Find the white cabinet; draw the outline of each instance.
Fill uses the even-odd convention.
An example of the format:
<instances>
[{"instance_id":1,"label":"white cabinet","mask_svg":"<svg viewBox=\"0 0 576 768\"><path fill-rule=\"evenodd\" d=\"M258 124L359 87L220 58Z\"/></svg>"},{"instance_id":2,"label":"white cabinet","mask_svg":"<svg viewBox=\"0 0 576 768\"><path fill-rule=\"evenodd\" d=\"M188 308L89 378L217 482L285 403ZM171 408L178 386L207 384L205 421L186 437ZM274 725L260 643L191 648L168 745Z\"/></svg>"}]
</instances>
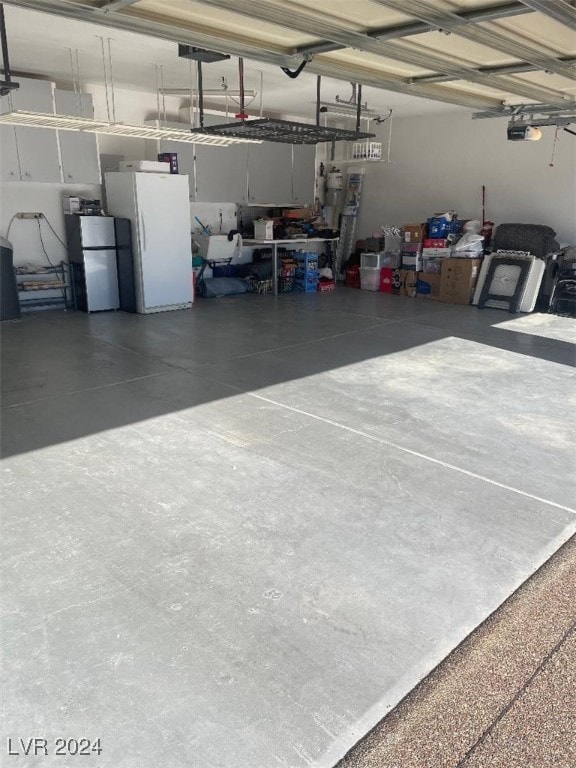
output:
<instances>
[{"instance_id":1,"label":"white cabinet","mask_svg":"<svg viewBox=\"0 0 576 768\"><path fill-rule=\"evenodd\" d=\"M8 180L15 180L45 182L61 182L60 155L57 134L53 129L14 127L15 141L19 163L19 175L9 173ZM10 96L2 97L2 111L24 110L48 113L54 113L54 84L50 82L18 77L19 88L11 92ZM3 169L2 174L3 180L7 180ZM8 134L9 152L11 139Z\"/></svg>"},{"instance_id":2,"label":"white cabinet","mask_svg":"<svg viewBox=\"0 0 576 768\"><path fill-rule=\"evenodd\" d=\"M299 205L307 205L314 202L315 188L314 190L315 178L315 171L316 149L315 145L292 145L292 202Z\"/></svg>"},{"instance_id":3,"label":"white cabinet","mask_svg":"<svg viewBox=\"0 0 576 768\"><path fill-rule=\"evenodd\" d=\"M97 134L74 131L58 131L62 166L63 182L70 183L98 184L101 182L98 152ZM76 94L72 91L61 90L57 89L55 93L56 114L93 118L93 109L92 98L90 94Z\"/></svg>"},{"instance_id":4,"label":"white cabinet","mask_svg":"<svg viewBox=\"0 0 576 768\"><path fill-rule=\"evenodd\" d=\"M8 125L2 125L0 128L0 145L1 149L0 156L0 180L3 182L20 180L20 171L17 148L15 127Z\"/></svg>"},{"instance_id":5,"label":"white cabinet","mask_svg":"<svg viewBox=\"0 0 576 768\"><path fill-rule=\"evenodd\" d=\"M56 131L50 129L28 128L17 127L16 135L20 165L20 175L22 181L46 182L61 182L61 172L58 143Z\"/></svg>"},{"instance_id":6,"label":"white cabinet","mask_svg":"<svg viewBox=\"0 0 576 768\"><path fill-rule=\"evenodd\" d=\"M249 204L280 205L292 203L292 145L276 142L264 142L260 144L251 144L248 148L248 200Z\"/></svg>"},{"instance_id":7,"label":"white cabinet","mask_svg":"<svg viewBox=\"0 0 576 768\"><path fill-rule=\"evenodd\" d=\"M179 174L188 174L190 186L190 200L195 202L276 205L307 205L314 201L315 160L316 146L286 144L275 142L264 142L260 144L233 144L227 148L167 141L147 142L146 159L156 159L158 153L178 153ZM210 125L224 122L223 116L206 115L205 124ZM163 123L163 125L183 127L185 123Z\"/></svg>"},{"instance_id":8,"label":"white cabinet","mask_svg":"<svg viewBox=\"0 0 576 768\"><path fill-rule=\"evenodd\" d=\"M232 202L240 204L247 202L247 144L233 144L226 148L202 145L195 145L196 155L195 200L199 202Z\"/></svg>"}]
</instances>

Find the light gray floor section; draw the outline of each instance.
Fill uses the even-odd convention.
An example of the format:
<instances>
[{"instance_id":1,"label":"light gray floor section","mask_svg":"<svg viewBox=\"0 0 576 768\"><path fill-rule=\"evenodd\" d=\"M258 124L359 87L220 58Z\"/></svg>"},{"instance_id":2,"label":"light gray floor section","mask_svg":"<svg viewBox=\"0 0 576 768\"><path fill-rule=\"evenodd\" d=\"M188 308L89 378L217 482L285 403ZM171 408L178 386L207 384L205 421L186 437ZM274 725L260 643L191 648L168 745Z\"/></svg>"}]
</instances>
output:
<instances>
[{"instance_id":1,"label":"light gray floor section","mask_svg":"<svg viewBox=\"0 0 576 768\"><path fill-rule=\"evenodd\" d=\"M333 295L230 298L199 303L192 311L147 316L46 313L2 326L3 386L2 640L4 667L3 737L102 737L103 755L82 758L82 765L104 768L329 768L576 530L572 415L575 407L573 321L555 317L517 318L506 313L341 289ZM6 758L6 766L58 766L62 757Z\"/></svg>"}]
</instances>

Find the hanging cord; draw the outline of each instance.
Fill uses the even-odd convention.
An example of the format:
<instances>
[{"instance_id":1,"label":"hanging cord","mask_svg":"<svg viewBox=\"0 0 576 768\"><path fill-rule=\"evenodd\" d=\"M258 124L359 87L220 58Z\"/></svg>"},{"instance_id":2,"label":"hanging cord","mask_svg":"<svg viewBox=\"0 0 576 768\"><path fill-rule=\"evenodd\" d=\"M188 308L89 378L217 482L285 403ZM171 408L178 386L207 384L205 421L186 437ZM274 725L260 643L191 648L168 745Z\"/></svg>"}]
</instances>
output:
<instances>
[{"instance_id":1,"label":"hanging cord","mask_svg":"<svg viewBox=\"0 0 576 768\"><path fill-rule=\"evenodd\" d=\"M63 247L67 250L68 250L67 244L62 240L50 222L46 215L43 215L43 218L54 235ZM40 219L37 220L40 221Z\"/></svg>"},{"instance_id":2,"label":"hanging cord","mask_svg":"<svg viewBox=\"0 0 576 768\"><path fill-rule=\"evenodd\" d=\"M46 249L43 238L41 228L41 221L39 217L35 220L37 221L40 240L43 252L49 264L52 269L56 270L56 266L51 261Z\"/></svg>"},{"instance_id":3,"label":"hanging cord","mask_svg":"<svg viewBox=\"0 0 576 768\"><path fill-rule=\"evenodd\" d=\"M6 233L6 240L10 241L9 240L10 229L11 229L13 223L16 219L18 214L14 214L11 218L9 222L8 227Z\"/></svg>"},{"instance_id":4,"label":"hanging cord","mask_svg":"<svg viewBox=\"0 0 576 768\"><path fill-rule=\"evenodd\" d=\"M316 88L316 126L320 128L320 114L321 92L321 75L317 75Z\"/></svg>"},{"instance_id":5,"label":"hanging cord","mask_svg":"<svg viewBox=\"0 0 576 768\"><path fill-rule=\"evenodd\" d=\"M362 98L362 85L361 83L357 85L357 100L356 123L356 132L360 132L360 127L362 104L361 102Z\"/></svg>"},{"instance_id":6,"label":"hanging cord","mask_svg":"<svg viewBox=\"0 0 576 768\"><path fill-rule=\"evenodd\" d=\"M392 112L393 112L392 108L389 108L389 113L384 118L380 115L374 117L374 122L379 125L385 122L391 118L392 116Z\"/></svg>"},{"instance_id":7,"label":"hanging cord","mask_svg":"<svg viewBox=\"0 0 576 768\"><path fill-rule=\"evenodd\" d=\"M291 70L286 67L280 67L285 74L292 79L296 79L300 74L309 62L310 58L303 58L303 60L296 70Z\"/></svg>"},{"instance_id":8,"label":"hanging cord","mask_svg":"<svg viewBox=\"0 0 576 768\"><path fill-rule=\"evenodd\" d=\"M552 152L551 160L549 164L549 167L554 167L554 163L557 144L558 140L559 128L560 127L556 126L553 145Z\"/></svg>"}]
</instances>

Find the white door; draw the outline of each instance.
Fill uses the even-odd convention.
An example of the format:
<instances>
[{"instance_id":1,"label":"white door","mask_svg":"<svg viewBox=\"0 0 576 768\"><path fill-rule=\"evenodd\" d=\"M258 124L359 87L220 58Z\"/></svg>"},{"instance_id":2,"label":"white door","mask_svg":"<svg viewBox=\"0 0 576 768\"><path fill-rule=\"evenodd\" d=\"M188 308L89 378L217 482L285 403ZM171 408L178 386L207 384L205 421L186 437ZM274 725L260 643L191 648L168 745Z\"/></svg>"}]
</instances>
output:
<instances>
[{"instance_id":1,"label":"white door","mask_svg":"<svg viewBox=\"0 0 576 768\"><path fill-rule=\"evenodd\" d=\"M315 163L316 153L316 149L315 145L293 145L292 186L292 201L299 205L307 205L314 202Z\"/></svg>"},{"instance_id":2,"label":"white door","mask_svg":"<svg viewBox=\"0 0 576 768\"><path fill-rule=\"evenodd\" d=\"M240 204L247 202L247 144L237 144L226 148L203 145L195 145L196 158L195 201L200 202L230 202Z\"/></svg>"},{"instance_id":3,"label":"white door","mask_svg":"<svg viewBox=\"0 0 576 768\"><path fill-rule=\"evenodd\" d=\"M97 136L93 133L70 131L58 131L61 155L63 179L64 183L81 183L100 184L100 173ZM90 94L76 94L72 91L67 91L56 89L55 94L56 114L79 116L89 118L93 118L93 111L92 98Z\"/></svg>"},{"instance_id":4,"label":"white door","mask_svg":"<svg viewBox=\"0 0 576 768\"><path fill-rule=\"evenodd\" d=\"M276 204L290 204L292 200L292 145L276 142L264 142L260 144L253 144L248 146L248 181L249 203L269 205Z\"/></svg>"},{"instance_id":5,"label":"white door","mask_svg":"<svg viewBox=\"0 0 576 768\"><path fill-rule=\"evenodd\" d=\"M148 173L135 173L138 238L139 242L143 311L151 311L188 305L192 302L191 233L188 176Z\"/></svg>"},{"instance_id":6,"label":"white door","mask_svg":"<svg viewBox=\"0 0 576 768\"><path fill-rule=\"evenodd\" d=\"M49 129L16 127L16 134L21 176L21 181L52 182L61 182L60 154L56 130ZM45 113L54 113L54 86L53 82L22 78L18 78L20 87L11 94L12 105L14 109L38 111Z\"/></svg>"},{"instance_id":7,"label":"white door","mask_svg":"<svg viewBox=\"0 0 576 768\"><path fill-rule=\"evenodd\" d=\"M49 182L61 182L61 172L59 148L56 131L51 129L39 128L16 127L16 133L22 181Z\"/></svg>"},{"instance_id":8,"label":"white door","mask_svg":"<svg viewBox=\"0 0 576 768\"><path fill-rule=\"evenodd\" d=\"M114 247L116 243L115 237L114 218L110 216L83 216L79 218L82 248L105 248Z\"/></svg>"},{"instance_id":9,"label":"white door","mask_svg":"<svg viewBox=\"0 0 576 768\"><path fill-rule=\"evenodd\" d=\"M20 181L20 169L18 160L15 127L3 124L0 128L0 144L1 148L0 157L0 179L2 182L13 181Z\"/></svg>"},{"instance_id":10,"label":"white door","mask_svg":"<svg viewBox=\"0 0 576 768\"><path fill-rule=\"evenodd\" d=\"M85 277L86 283L88 312L97 311L119 309L119 299L116 251L111 250L96 250L84 252Z\"/></svg>"}]
</instances>

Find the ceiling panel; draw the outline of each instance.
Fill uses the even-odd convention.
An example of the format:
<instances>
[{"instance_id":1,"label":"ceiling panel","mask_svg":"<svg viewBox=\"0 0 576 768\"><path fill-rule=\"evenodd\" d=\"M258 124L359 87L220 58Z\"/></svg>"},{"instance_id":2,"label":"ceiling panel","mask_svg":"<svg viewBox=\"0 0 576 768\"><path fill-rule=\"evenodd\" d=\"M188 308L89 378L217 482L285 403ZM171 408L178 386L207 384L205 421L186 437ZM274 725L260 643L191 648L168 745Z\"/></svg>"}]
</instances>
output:
<instances>
[{"instance_id":1,"label":"ceiling panel","mask_svg":"<svg viewBox=\"0 0 576 768\"><path fill-rule=\"evenodd\" d=\"M454 34L447 34L440 31L433 31L428 33L408 37L398 41L398 44L410 45L418 50L425 49L457 61L461 66L466 67L505 64L516 60L512 57L496 51L481 44L469 41Z\"/></svg>"},{"instance_id":2,"label":"ceiling panel","mask_svg":"<svg viewBox=\"0 0 576 768\"><path fill-rule=\"evenodd\" d=\"M492 23L493 28L500 31L505 30L516 35L521 35L525 40L533 42L546 49L563 54L576 54L576 33L554 20L537 13L532 13L524 16L519 16L512 19L504 19Z\"/></svg>"},{"instance_id":3,"label":"ceiling panel","mask_svg":"<svg viewBox=\"0 0 576 768\"><path fill-rule=\"evenodd\" d=\"M410 22L411 18L401 13L378 6L369 0L319 0L314 0L313 4L308 0L289 0L289 4L303 11L317 10L325 18L330 17L333 21L337 20L346 26L356 25L360 30L372 27L392 26Z\"/></svg>"},{"instance_id":4,"label":"ceiling panel","mask_svg":"<svg viewBox=\"0 0 576 768\"><path fill-rule=\"evenodd\" d=\"M505 20L462 24L462 31L497 32L504 40L479 44L460 35L458 25L449 34L436 30L384 42L366 34L371 29L418 23L416 16L444 11L460 13L497 4L494 0L441 0L416 4L411 0L414 18L405 11L411 3L373 0L247 0L136 0L116 12L103 13L99 8L105 0L8 0L7 5L47 10L77 18L86 18L116 27L111 35L115 38L118 78L137 87L153 88L153 77L142 74L156 62L166 66L165 75L177 81L189 75L189 64L174 57L176 40L267 62L247 67L247 73L258 68L272 73L274 83L281 64L295 68L302 59L295 50L316 43L332 45L332 50L314 54L305 71L359 81L391 91L431 98L438 102L458 100L471 108L497 107L503 103L534 102L536 97L548 104L562 104L562 94L574 94L574 83L566 76L548 76L541 70L558 56L576 55L576 41L573 31L539 13L531 12ZM25 23L21 43L27 50L12 53L29 68L50 66L49 62L59 62L69 41L86 39L80 34L64 40L51 30L51 21L35 25ZM525 61L535 63L542 69L535 73L509 75L475 73L462 77L462 70L509 65L525 65ZM142 46L133 45L126 28L168 39L145 44L147 63L143 63ZM94 73L93 30L91 42L85 41L87 70ZM238 63L231 61L219 67L219 76L234 77ZM512 49L515 56L497 49L516 40L528 50ZM417 80L422 76L439 74L449 78L433 83ZM551 68L561 70L560 62ZM206 66L207 73L216 71Z\"/></svg>"},{"instance_id":5,"label":"ceiling panel","mask_svg":"<svg viewBox=\"0 0 576 768\"><path fill-rule=\"evenodd\" d=\"M187 0L140 0L140 2L126 9L124 13L142 17L150 14L159 19L163 18L170 19L176 18L199 29L215 29L225 37L241 37L255 41L269 41L276 45L289 49L312 42L316 39L313 35L306 35L296 30L260 21L255 23L254 19Z\"/></svg>"}]
</instances>

